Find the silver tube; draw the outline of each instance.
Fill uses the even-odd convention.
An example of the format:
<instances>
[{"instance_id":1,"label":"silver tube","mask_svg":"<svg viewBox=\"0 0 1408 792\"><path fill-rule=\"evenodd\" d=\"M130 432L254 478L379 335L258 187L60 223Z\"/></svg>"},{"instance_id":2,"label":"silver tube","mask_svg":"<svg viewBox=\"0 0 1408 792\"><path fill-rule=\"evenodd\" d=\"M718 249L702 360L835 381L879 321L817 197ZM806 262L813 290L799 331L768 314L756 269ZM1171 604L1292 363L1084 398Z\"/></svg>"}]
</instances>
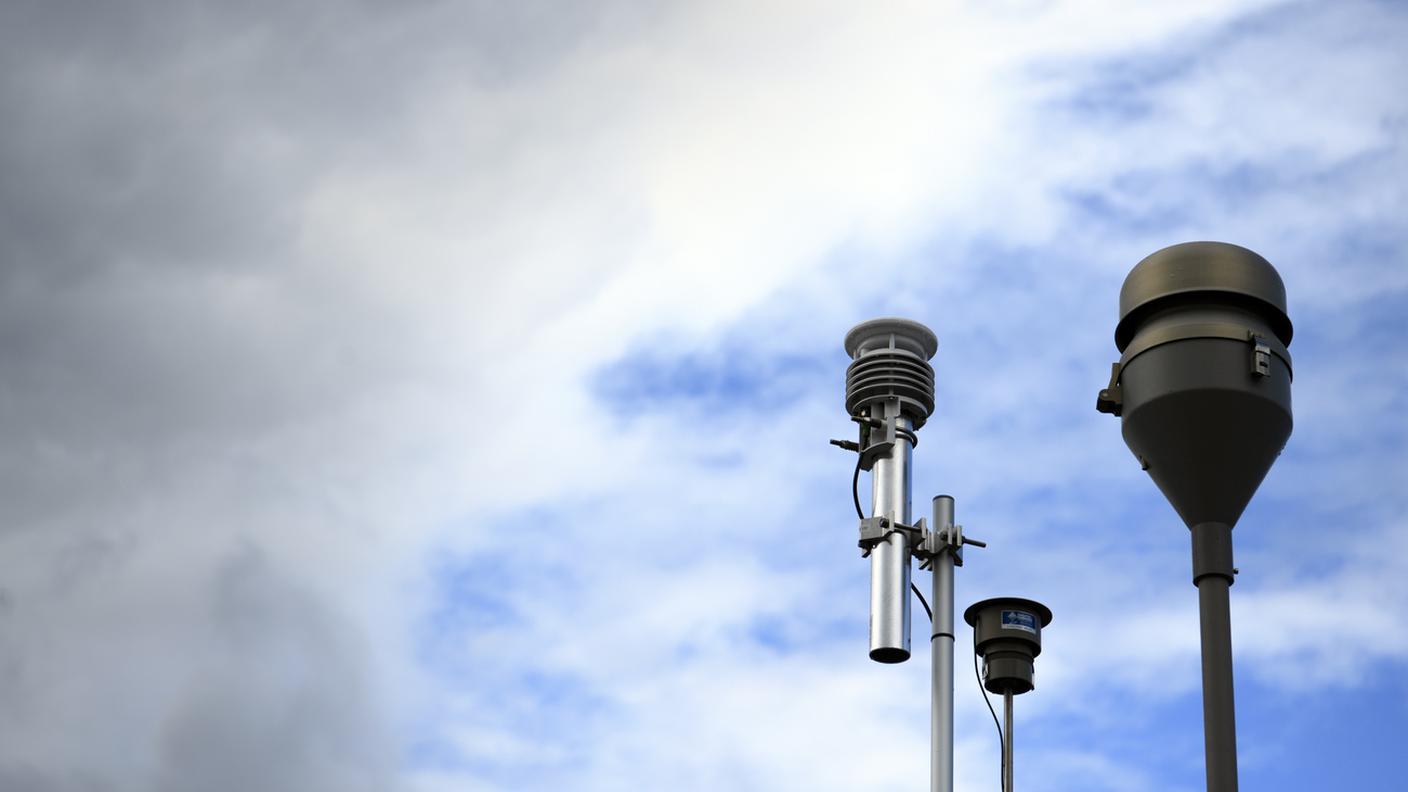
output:
<instances>
[{"instance_id":1,"label":"silver tube","mask_svg":"<svg viewBox=\"0 0 1408 792\"><path fill-rule=\"evenodd\" d=\"M910 551L906 534L897 531L871 550L870 659L885 663L903 662L910 657ZM871 514L910 524L911 455L912 448L907 440L899 438L890 454L875 461L872 471L873 496ZM912 424L908 418L897 418L897 427L910 430Z\"/></svg>"},{"instance_id":2,"label":"silver tube","mask_svg":"<svg viewBox=\"0 0 1408 792\"><path fill-rule=\"evenodd\" d=\"M1003 792L1013 792L1013 695L1010 689L1004 693L1004 716L1003 765Z\"/></svg>"},{"instance_id":3,"label":"silver tube","mask_svg":"<svg viewBox=\"0 0 1408 792\"><path fill-rule=\"evenodd\" d=\"M931 637L932 666L931 749L931 792L953 792L954 707L954 557L947 551L933 561L931 604L934 622ZM939 532L950 529L954 522L954 500L949 496L934 497L932 504L932 530Z\"/></svg>"}]
</instances>

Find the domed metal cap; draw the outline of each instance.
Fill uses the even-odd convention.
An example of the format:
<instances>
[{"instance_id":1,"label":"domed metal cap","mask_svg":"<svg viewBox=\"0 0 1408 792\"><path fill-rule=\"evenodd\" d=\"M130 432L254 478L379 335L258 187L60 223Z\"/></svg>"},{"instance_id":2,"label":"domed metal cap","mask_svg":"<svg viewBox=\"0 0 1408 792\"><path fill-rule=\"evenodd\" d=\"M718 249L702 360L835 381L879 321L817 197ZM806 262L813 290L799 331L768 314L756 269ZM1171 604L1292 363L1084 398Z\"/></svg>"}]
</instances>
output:
<instances>
[{"instance_id":1,"label":"domed metal cap","mask_svg":"<svg viewBox=\"0 0 1408 792\"><path fill-rule=\"evenodd\" d=\"M1226 301L1241 304L1263 316L1283 344L1290 344L1294 328L1287 314L1285 287L1278 273L1266 259L1251 250L1228 243L1202 241L1178 244L1156 251L1137 264L1124 281L1120 295L1120 319L1115 332L1116 345L1122 351L1130 343L1142 322L1151 314L1166 307L1206 301L1215 293Z\"/></svg>"},{"instance_id":2,"label":"domed metal cap","mask_svg":"<svg viewBox=\"0 0 1408 792\"><path fill-rule=\"evenodd\" d=\"M853 358L858 358L868 352L889 347L893 343L895 347L919 356L926 361L932 358L937 350L938 342L936 335L926 326L916 321L894 317L886 317L865 321L855 326L846 335L844 341L845 352Z\"/></svg>"}]
</instances>

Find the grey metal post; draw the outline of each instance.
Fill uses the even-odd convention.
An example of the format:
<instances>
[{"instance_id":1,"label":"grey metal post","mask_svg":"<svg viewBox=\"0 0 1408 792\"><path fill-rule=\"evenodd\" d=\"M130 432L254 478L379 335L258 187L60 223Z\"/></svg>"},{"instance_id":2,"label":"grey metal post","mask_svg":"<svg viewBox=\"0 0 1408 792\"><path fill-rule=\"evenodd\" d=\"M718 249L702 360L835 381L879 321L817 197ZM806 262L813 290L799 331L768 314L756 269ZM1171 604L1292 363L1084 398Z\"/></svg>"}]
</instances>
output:
<instances>
[{"instance_id":1,"label":"grey metal post","mask_svg":"<svg viewBox=\"0 0 1408 792\"><path fill-rule=\"evenodd\" d=\"M871 549L870 657L883 662L898 662L910 657L910 624L911 616L909 591L911 579L909 536L897 530ZM911 461L912 447L908 439L898 438L889 454L880 457L874 462L872 480L873 487L872 516L885 517L906 525L911 524ZM912 423L907 417L896 418L896 427L906 430L911 429Z\"/></svg>"},{"instance_id":2,"label":"grey metal post","mask_svg":"<svg viewBox=\"0 0 1408 792\"><path fill-rule=\"evenodd\" d=\"M1004 737L1002 749L1003 775L1003 792L1013 792L1013 779L1014 775L1013 762L1013 693L1009 688L1004 694Z\"/></svg>"},{"instance_id":3,"label":"grey metal post","mask_svg":"<svg viewBox=\"0 0 1408 792\"><path fill-rule=\"evenodd\" d=\"M932 666L931 751L931 792L952 792L953 787L954 709L954 558L952 552L943 552L932 560L932 589L933 627L931 637ZM941 495L932 500L933 531L953 530L955 520L953 497Z\"/></svg>"},{"instance_id":4,"label":"grey metal post","mask_svg":"<svg viewBox=\"0 0 1408 792\"><path fill-rule=\"evenodd\" d=\"M1230 614L1230 589L1235 571L1232 565L1232 528L1221 523L1201 523L1192 528L1194 582L1199 592L1206 776L1208 792L1234 792L1238 789L1234 690Z\"/></svg>"}]
</instances>

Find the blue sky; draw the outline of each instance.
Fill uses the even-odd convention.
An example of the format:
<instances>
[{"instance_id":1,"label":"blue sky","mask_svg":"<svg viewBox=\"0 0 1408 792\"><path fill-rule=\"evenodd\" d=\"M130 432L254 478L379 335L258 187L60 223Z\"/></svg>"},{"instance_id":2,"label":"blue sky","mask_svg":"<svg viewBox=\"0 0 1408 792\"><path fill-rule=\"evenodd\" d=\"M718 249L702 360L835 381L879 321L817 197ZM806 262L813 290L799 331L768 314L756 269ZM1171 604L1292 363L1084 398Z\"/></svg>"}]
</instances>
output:
<instances>
[{"instance_id":1,"label":"blue sky","mask_svg":"<svg viewBox=\"0 0 1408 792\"><path fill-rule=\"evenodd\" d=\"M9 790L848 790L922 788L927 781L928 655L891 667L866 659L868 566L856 551L849 457L826 444L852 431L843 409L844 331L876 315L913 317L937 331L937 407L915 451L915 509L948 492L968 533L990 542L958 572L958 606L994 595L1032 596L1053 608L1035 692L1018 700L1017 781L1024 790L1194 791L1203 780L1196 605L1185 530L1093 401L1108 378L1121 279L1147 253L1182 240L1217 239L1256 249L1282 272L1295 325L1295 433L1236 530L1238 578L1233 597L1242 790L1390 787L1395 736L1408 730L1408 492L1408 224L1406 6L1389 2L1005 2L863 6L845 3L483 4L137 4L97 12L54 3L4 7L0 146L0 430L0 787ZM997 788L998 741L968 665L966 627L958 636L957 785L963 791Z\"/></svg>"}]
</instances>

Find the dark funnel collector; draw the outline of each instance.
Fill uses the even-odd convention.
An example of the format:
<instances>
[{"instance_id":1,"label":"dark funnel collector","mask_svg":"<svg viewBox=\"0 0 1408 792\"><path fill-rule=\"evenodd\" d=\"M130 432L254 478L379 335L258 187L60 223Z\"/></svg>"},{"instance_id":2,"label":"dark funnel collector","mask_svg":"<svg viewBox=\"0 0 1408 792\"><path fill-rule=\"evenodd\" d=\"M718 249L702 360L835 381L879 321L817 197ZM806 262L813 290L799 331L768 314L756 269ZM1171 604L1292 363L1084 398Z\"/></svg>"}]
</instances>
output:
<instances>
[{"instance_id":1,"label":"dark funnel collector","mask_svg":"<svg viewBox=\"0 0 1408 792\"><path fill-rule=\"evenodd\" d=\"M1271 264L1254 252L1232 244L1193 241L1159 250L1136 265L1123 283L1115 342L1123 357L1114 365L1110 382L1097 399L1097 410L1121 417L1124 441L1192 532L1193 578L1200 595L1207 779L1209 792L1235 792L1237 776L1228 590L1233 581L1231 530L1284 446L1292 430L1291 395L1292 365L1287 346L1293 337L1283 282Z\"/></svg>"}]
</instances>

